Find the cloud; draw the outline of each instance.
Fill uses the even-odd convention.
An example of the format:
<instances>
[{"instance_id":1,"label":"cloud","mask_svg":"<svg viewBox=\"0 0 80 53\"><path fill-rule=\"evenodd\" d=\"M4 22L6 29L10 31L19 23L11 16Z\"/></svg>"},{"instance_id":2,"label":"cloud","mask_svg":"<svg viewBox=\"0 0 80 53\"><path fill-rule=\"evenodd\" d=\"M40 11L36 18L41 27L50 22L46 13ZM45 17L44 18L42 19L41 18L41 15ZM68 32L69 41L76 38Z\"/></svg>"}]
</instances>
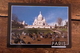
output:
<instances>
[{"instance_id":1,"label":"cloud","mask_svg":"<svg viewBox=\"0 0 80 53\"><path fill-rule=\"evenodd\" d=\"M62 15L58 14L60 15L56 14L56 12L50 11L49 12L45 14L45 18L47 23L49 24L47 25L55 26L55 23L58 27L57 19L58 15L60 17ZM61 26L64 26L66 24L66 20L67 21L69 20L63 17L62 16L62 20L63 18Z\"/></svg>"},{"instance_id":2,"label":"cloud","mask_svg":"<svg viewBox=\"0 0 80 53\"><path fill-rule=\"evenodd\" d=\"M55 26L55 24L58 25L58 23L56 22L50 22L52 23L48 23L48 25Z\"/></svg>"},{"instance_id":3,"label":"cloud","mask_svg":"<svg viewBox=\"0 0 80 53\"><path fill-rule=\"evenodd\" d=\"M47 24L53 26L53 22L49 23Z\"/></svg>"},{"instance_id":4,"label":"cloud","mask_svg":"<svg viewBox=\"0 0 80 53\"><path fill-rule=\"evenodd\" d=\"M54 21L54 17L55 19L54 14L53 12L48 12L45 16L46 21L49 23L53 21Z\"/></svg>"},{"instance_id":5,"label":"cloud","mask_svg":"<svg viewBox=\"0 0 80 53\"><path fill-rule=\"evenodd\" d=\"M48 23L48 25L55 26L55 23L58 27L58 23L56 22L52 22ZM63 20L61 26L63 26L67 23L65 22L68 22L68 19L64 19L66 20Z\"/></svg>"}]
</instances>

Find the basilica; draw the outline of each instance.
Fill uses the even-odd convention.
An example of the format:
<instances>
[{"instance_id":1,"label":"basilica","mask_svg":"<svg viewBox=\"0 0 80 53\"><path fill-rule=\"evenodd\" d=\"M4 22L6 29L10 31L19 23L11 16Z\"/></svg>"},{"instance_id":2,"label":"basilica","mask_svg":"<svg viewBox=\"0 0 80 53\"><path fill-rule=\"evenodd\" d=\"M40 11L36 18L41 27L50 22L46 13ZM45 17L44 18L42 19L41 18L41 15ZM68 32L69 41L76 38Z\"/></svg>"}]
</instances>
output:
<instances>
[{"instance_id":1,"label":"basilica","mask_svg":"<svg viewBox=\"0 0 80 53\"><path fill-rule=\"evenodd\" d=\"M45 18L42 16L41 11L38 16L37 15L37 19L36 17L33 23L33 25L28 25L24 27L26 28L54 28L54 26L51 26L47 24Z\"/></svg>"}]
</instances>

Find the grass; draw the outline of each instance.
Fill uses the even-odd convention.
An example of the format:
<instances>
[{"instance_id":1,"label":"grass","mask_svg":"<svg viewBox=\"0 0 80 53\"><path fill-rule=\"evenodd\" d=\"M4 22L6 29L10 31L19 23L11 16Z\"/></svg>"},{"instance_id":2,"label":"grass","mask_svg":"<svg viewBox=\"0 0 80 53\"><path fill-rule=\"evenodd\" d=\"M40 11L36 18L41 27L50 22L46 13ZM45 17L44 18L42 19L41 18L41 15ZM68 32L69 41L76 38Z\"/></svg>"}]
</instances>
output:
<instances>
[{"instance_id":1,"label":"grass","mask_svg":"<svg viewBox=\"0 0 80 53\"><path fill-rule=\"evenodd\" d=\"M22 30L17 30L17 28L14 28L14 30L11 30L16 33L20 33L24 31L26 33L35 33L44 32L44 34L50 33L53 32L49 29L43 28L25 28Z\"/></svg>"},{"instance_id":2,"label":"grass","mask_svg":"<svg viewBox=\"0 0 80 53\"><path fill-rule=\"evenodd\" d=\"M63 28L60 28L61 31L67 31L67 29L65 28L61 29Z\"/></svg>"},{"instance_id":3,"label":"grass","mask_svg":"<svg viewBox=\"0 0 80 53\"><path fill-rule=\"evenodd\" d=\"M17 28L12 28L12 30L15 30L19 28Z\"/></svg>"},{"instance_id":4,"label":"grass","mask_svg":"<svg viewBox=\"0 0 80 53\"><path fill-rule=\"evenodd\" d=\"M37 33L42 32L46 33L53 32L49 29L41 28L26 28L25 27L24 32L33 33Z\"/></svg>"}]
</instances>

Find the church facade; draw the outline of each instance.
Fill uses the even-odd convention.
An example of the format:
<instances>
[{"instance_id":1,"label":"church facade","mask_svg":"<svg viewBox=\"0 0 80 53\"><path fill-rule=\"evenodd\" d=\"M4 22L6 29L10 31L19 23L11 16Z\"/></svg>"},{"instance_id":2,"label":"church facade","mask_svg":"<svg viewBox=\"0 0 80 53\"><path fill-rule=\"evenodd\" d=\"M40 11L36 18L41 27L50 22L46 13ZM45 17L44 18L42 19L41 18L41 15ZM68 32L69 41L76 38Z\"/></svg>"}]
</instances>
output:
<instances>
[{"instance_id":1,"label":"church facade","mask_svg":"<svg viewBox=\"0 0 80 53\"><path fill-rule=\"evenodd\" d=\"M43 18L42 13L41 15L41 11L38 16L37 15L37 19L36 17L33 23L33 25L30 25L24 27L26 28L54 28L54 26L51 26L47 24L45 18Z\"/></svg>"}]
</instances>

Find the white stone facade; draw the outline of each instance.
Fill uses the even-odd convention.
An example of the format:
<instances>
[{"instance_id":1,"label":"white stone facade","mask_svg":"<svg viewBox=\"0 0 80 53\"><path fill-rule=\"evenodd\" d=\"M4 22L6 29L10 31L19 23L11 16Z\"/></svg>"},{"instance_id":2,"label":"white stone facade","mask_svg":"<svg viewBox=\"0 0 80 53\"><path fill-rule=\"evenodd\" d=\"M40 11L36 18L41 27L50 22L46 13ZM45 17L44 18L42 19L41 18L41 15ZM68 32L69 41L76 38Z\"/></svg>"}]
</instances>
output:
<instances>
[{"instance_id":1,"label":"white stone facade","mask_svg":"<svg viewBox=\"0 0 80 53\"><path fill-rule=\"evenodd\" d=\"M25 28L52 28L49 26L43 26L35 25L37 26L33 25L27 25L29 26L25 26Z\"/></svg>"},{"instance_id":2,"label":"white stone facade","mask_svg":"<svg viewBox=\"0 0 80 53\"><path fill-rule=\"evenodd\" d=\"M34 20L33 25L36 25L34 26L39 25L40 26L47 25L45 20L42 15L41 12L40 13L37 18L37 19Z\"/></svg>"},{"instance_id":3,"label":"white stone facade","mask_svg":"<svg viewBox=\"0 0 80 53\"><path fill-rule=\"evenodd\" d=\"M34 20L33 25L30 25L24 27L26 28L55 28L53 26L49 26L46 22L46 21L43 17L41 13L40 11L40 13L37 18L37 19Z\"/></svg>"}]
</instances>

